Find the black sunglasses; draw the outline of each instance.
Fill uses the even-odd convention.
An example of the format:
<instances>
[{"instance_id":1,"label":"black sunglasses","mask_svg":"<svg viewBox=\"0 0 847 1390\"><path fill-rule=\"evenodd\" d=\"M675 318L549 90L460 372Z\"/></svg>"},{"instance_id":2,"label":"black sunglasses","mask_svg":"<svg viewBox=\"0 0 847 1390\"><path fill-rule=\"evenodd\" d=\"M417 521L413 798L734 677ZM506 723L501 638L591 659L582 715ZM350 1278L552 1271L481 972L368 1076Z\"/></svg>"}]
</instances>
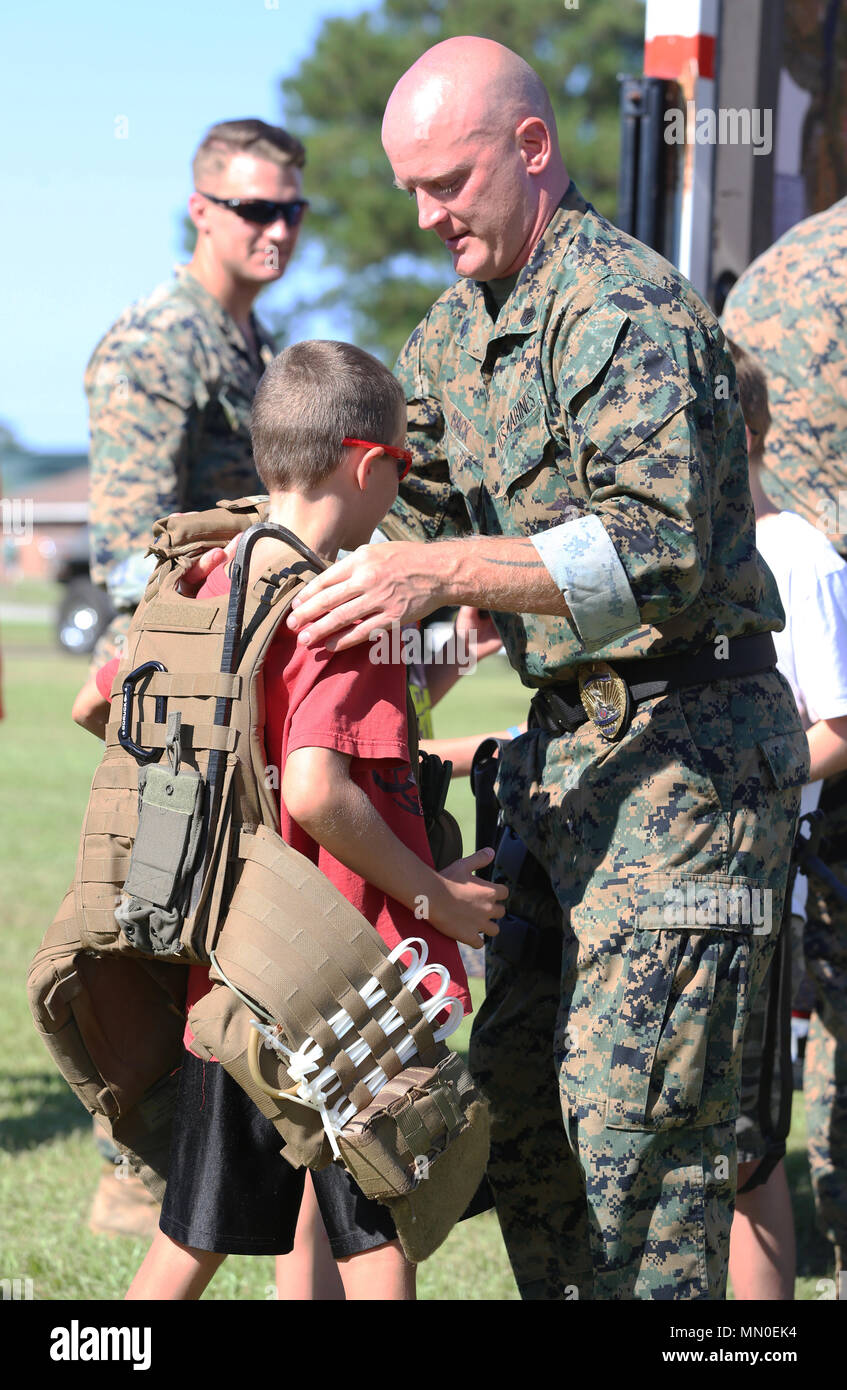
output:
<instances>
[{"instance_id":1,"label":"black sunglasses","mask_svg":"<svg viewBox=\"0 0 847 1390\"><path fill-rule=\"evenodd\" d=\"M309 204L308 200L278 201L259 199L221 198L201 192L200 196L217 205L229 208L244 220L262 226L268 226L282 217L289 229L300 224L304 213Z\"/></svg>"}]
</instances>

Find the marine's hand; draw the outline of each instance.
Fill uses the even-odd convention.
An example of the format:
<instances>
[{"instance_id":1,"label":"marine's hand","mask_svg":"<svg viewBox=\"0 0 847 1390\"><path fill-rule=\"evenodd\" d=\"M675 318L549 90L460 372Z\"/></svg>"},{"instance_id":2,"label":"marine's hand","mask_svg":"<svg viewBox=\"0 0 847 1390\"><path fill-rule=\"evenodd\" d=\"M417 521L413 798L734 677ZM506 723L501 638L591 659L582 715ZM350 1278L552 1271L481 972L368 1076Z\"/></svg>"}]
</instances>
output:
<instances>
[{"instance_id":1,"label":"marine's hand","mask_svg":"<svg viewBox=\"0 0 847 1390\"><path fill-rule=\"evenodd\" d=\"M303 645L325 644L329 650L345 650L368 639L373 631L416 620L438 608L442 603L440 579L432 545L418 542L392 542L362 546L308 583L292 602L292 611L286 621L290 629L298 633L298 642Z\"/></svg>"},{"instance_id":2,"label":"marine's hand","mask_svg":"<svg viewBox=\"0 0 847 1390\"><path fill-rule=\"evenodd\" d=\"M438 902L430 903L429 921L445 935L474 948L483 947L486 936L496 936L500 930L495 921L505 913L504 901L509 891L504 884L493 884L475 876L476 871L490 864L494 857L494 849L486 848L446 866L439 874L444 883L444 892Z\"/></svg>"}]
</instances>

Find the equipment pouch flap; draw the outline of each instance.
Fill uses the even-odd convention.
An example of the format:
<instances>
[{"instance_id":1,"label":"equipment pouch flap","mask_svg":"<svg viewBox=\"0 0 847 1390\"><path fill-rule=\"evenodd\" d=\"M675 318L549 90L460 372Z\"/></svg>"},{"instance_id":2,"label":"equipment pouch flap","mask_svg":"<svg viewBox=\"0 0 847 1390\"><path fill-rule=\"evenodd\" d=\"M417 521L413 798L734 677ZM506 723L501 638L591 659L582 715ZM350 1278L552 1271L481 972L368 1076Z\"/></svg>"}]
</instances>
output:
<instances>
[{"instance_id":1,"label":"equipment pouch flap","mask_svg":"<svg viewBox=\"0 0 847 1390\"><path fill-rule=\"evenodd\" d=\"M150 766L142 770L139 780L140 803L138 827L128 876L124 886L124 892L164 908L170 907L184 874L190 866L185 860L190 847L194 848L196 837L193 832L202 808L203 780L199 773L189 769L176 774L168 767Z\"/></svg>"}]
</instances>

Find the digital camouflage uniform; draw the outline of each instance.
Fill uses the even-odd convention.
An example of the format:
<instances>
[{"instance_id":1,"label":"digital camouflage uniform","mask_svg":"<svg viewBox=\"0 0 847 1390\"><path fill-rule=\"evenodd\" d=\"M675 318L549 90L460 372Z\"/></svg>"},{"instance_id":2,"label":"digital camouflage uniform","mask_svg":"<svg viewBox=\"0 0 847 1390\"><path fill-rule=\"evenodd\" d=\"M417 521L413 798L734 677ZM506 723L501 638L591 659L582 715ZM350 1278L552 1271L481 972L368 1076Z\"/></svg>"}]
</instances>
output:
<instances>
[{"instance_id":1,"label":"digital camouflage uniform","mask_svg":"<svg viewBox=\"0 0 847 1390\"><path fill-rule=\"evenodd\" d=\"M847 275L847 201L846 197L827 210L796 225L748 268L729 294L723 317L725 332L759 360L767 376L772 423L765 442L766 488L778 505L797 512L824 530L840 554L847 559ZM836 1248L842 1266L847 1250L847 909L811 878L804 946L806 967L816 998L804 1060L804 1082L809 1158L819 1224ZM821 855L842 881L847 881L847 773L825 782L820 802L827 815L827 837L822 844Z\"/></svg>"},{"instance_id":2,"label":"digital camouflage uniform","mask_svg":"<svg viewBox=\"0 0 847 1390\"><path fill-rule=\"evenodd\" d=\"M722 318L725 333L757 358L766 372L772 423L765 442L765 488L779 507L796 512L824 531L843 558L847 559L847 276L847 201L846 197L827 210L794 226L746 270L729 294Z\"/></svg>"},{"instance_id":3,"label":"digital camouflage uniform","mask_svg":"<svg viewBox=\"0 0 847 1390\"><path fill-rule=\"evenodd\" d=\"M494 1106L494 1141L490 1176L509 1254L524 1298L723 1298L735 1179L735 1134L740 1043L747 1010L772 952L775 935L727 910L713 925L677 895L731 887L772 893L770 920L778 927L791 837L808 759L793 700L781 676L770 673L680 690L641 704L621 741L607 744L591 721L565 736L533 729L506 746L497 791L506 819L548 872L565 921L561 975L507 959L490 945L488 998L476 1021L470 1056ZM417 459L394 510L394 535L435 540L466 535L531 536L568 602L573 618L495 613L511 662L529 687L574 677L581 662L691 653L714 641L777 629L783 620L773 578L756 553L744 438L731 360L713 316L671 265L597 216L572 184L494 323L482 287L464 279L444 294L409 340L397 367L409 401L410 443Z\"/></svg>"},{"instance_id":4,"label":"digital camouflage uniform","mask_svg":"<svg viewBox=\"0 0 847 1390\"><path fill-rule=\"evenodd\" d=\"M231 315L183 266L172 280L126 310L96 346L85 372L85 388L90 408L90 528L92 580L107 587L119 613L99 643L93 658L95 670L120 649L152 563L143 559L154 520L177 510L202 510L227 497L238 497L264 491L253 466L249 424L250 407L259 379L276 351L271 336L252 318L260 356L252 354Z\"/></svg>"}]
</instances>

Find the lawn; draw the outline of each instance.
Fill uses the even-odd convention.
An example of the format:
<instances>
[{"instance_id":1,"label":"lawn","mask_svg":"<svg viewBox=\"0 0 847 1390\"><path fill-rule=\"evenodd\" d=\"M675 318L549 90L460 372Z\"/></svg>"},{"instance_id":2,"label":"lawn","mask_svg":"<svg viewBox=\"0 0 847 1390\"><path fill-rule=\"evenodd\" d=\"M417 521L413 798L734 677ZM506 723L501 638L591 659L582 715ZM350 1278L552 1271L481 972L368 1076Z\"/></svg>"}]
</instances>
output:
<instances>
[{"instance_id":1,"label":"lawn","mask_svg":"<svg viewBox=\"0 0 847 1390\"><path fill-rule=\"evenodd\" d=\"M55 651L46 627L28 624L25 632L13 625L4 626L3 688L6 718L0 726L3 747L0 807L0 835L5 921L0 947L0 1278L32 1279L35 1299L121 1298L146 1245L126 1237L97 1236L87 1231L87 1214L101 1168L85 1113L54 1069L32 1028L24 988L27 966L73 874L79 827L98 754L97 742L69 722L70 704L86 673L86 662ZM419 1293L423 1300L503 1300L517 1297L495 1218L490 1212L459 1227L419 1273ZM527 698L502 657L491 658L462 680L436 712L436 733L453 736L509 725L525 717ZM815 1233L801 1107L796 1104L787 1169L795 1197L798 1238L798 1298L820 1298L816 1282L832 1273L828 1245ZM206 1293L208 1299L266 1299L272 1296L273 1260L230 1256ZM451 806L464 828L466 849L473 845L472 801L466 781L451 792ZM458 1036L460 1047L466 1047L468 1024ZM482 982L472 982L477 999Z\"/></svg>"}]
</instances>

